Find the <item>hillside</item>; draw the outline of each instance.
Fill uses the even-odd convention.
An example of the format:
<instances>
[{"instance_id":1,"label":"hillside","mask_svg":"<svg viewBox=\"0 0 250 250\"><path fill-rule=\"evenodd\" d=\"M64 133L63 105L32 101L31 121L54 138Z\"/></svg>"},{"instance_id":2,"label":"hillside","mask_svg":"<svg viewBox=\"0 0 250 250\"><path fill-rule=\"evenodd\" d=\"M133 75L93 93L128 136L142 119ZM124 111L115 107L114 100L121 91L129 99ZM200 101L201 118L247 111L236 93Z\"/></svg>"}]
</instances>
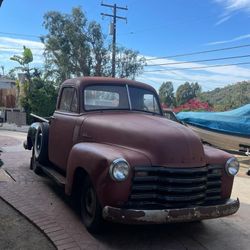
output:
<instances>
[{"instance_id":1,"label":"hillside","mask_svg":"<svg viewBox=\"0 0 250 250\"><path fill-rule=\"evenodd\" d=\"M199 97L202 101L207 102L214 107L214 111L223 111L233 109L241 106L250 103L250 81L243 81L245 82L240 82L235 84L229 85L223 88L217 88L211 91L206 92L202 92L199 96Z\"/></svg>"}]
</instances>

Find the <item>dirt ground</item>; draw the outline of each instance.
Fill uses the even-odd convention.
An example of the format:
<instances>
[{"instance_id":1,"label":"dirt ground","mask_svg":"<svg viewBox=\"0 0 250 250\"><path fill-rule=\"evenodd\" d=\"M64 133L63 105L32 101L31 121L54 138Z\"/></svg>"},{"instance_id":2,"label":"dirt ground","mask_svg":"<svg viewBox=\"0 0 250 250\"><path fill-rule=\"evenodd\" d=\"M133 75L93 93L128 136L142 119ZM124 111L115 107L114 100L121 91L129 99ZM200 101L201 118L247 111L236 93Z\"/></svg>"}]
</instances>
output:
<instances>
[{"instance_id":1,"label":"dirt ground","mask_svg":"<svg viewBox=\"0 0 250 250\"><path fill-rule=\"evenodd\" d=\"M44 234L26 219L10 206L8 205L0 198L0 249L9 250L17 249L19 250L23 249L24 250L42 250L47 249L45 250L55 249L54 245L50 242Z\"/></svg>"}]
</instances>

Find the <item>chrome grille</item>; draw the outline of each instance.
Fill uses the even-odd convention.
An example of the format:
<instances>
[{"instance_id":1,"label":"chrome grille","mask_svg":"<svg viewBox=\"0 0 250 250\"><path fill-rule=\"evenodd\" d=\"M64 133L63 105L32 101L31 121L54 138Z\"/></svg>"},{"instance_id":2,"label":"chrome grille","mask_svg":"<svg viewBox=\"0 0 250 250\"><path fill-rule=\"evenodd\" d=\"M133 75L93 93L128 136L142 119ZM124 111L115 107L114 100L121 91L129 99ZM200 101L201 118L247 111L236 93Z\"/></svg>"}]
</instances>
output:
<instances>
[{"instance_id":1,"label":"chrome grille","mask_svg":"<svg viewBox=\"0 0 250 250\"><path fill-rule=\"evenodd\" d=\"M134 175L132 183L131 192L127 207L134 208L144 208L142 209L151 208L171 208L186 207L196 205L207 205L221 200L221 181L222 167L217 165L218 166L211 166L191 168L181 168L159 167L158 166L152 167L134 167Z\"/></svg>"}]
</instances>

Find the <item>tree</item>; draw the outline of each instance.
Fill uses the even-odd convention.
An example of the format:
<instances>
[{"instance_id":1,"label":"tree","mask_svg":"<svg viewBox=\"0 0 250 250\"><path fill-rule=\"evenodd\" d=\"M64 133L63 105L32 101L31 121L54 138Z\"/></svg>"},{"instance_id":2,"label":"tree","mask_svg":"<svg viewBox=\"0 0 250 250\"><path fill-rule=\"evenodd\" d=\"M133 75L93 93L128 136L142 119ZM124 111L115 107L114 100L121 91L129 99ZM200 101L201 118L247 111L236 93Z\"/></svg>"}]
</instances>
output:
<instances>
[{"instance_id":1,"label":"tree","mask_svg":"<svg viewBox=\"0 0 250 250\"><path fill-rule=\"evenodd\" d=\"M21 93L21 90L20 83L18 80L16 81L17 97L17 102L19 107L22 106L23 108L23 100L29 91L29 87L31 84L31 79L32 71L35 69L30 69L29 63L30 64L33 60L33 55L30 49L24 46L23 47L23 51L21 56L19 55L15 55L10 58L10 60L16 61L20 66L15 67L15 68L10 71L13 77L16 71L20 71L23 72L24 77L23 82L23 93ZM27 112L26 108L25 111Z\"/></svg>"},{"instance_id":2,"label":"tree","mask_svg":"<svg viewBox=\"0 0 250 250\"><path fill-rule=\"evenodd\" d=\"M191 88L193 89L193 93L194 97L195 97L199 96L202 90L201 86L196 82L197 83L191 83Z\"/></svg>"},{"instance_id":3,"label":"tree","mask_svg":"<svg viewBox=\"0 0 250 250\"><path fill-rule=\"evenodd\" d=\"M30 111L33 113L43 117L48 117L52 115L55 109L57 97L57 90L54 86L52 82L46 81L44 79L40 78L34 78L32 84L33 82L32 87L27 99L24 103L25 104L29 104L30 106Z\"/></svg>"},{"instance_id":4,"label":"tree","mask_svg":"<svg viewBox=\"0 0 250 250\"><path fill-rule=\"evenodd\" d=\"M211 91L205 92L199 94L199 98L203 101L208 102L213 105L215 111L225 111L230 109L234 109L244 105L250 103L250 81L242 81L244 82L240 82L230 85L228 85L223 88L217 88Z\"/></svg>"},{"instance_id":5,"label":"tree","mask_svg":"<svg viewBox=\"0 0 250 250\"><path fill-rule=\"evenodd\" d=\"M90 46L87 35L87 20L83 12L78 8L72 9L72 15L65 15L55 11L51 11L45 14L44 19L44 26L50 33L41 39L45 46L45 50L46 68L49 75L54 74L55 78L61 82L66 79L71 77L71 75L80 76L81 74L88 75L90 74L90 69L89 65L91 65Z\"/></svg>"},{"instance_id":6,"label":"tree","mask_svg":"<svg viewBox=\"0 0 250 250\"><path fill-rule=\"evenodd\" d=\"M42 38L45 48L46 69L48 76L50 76L59 83L68 78L76 76L111 76L111 55L108 44L102 32L100 24L93 21L89 23L81 8L73 8L71 14L64 14L55 11L51 11L45 14L44 19L44 27L48 30L48 34ZM117 48L118 51L116 68L117 70L117 76L124 77L133 78L141 72L146 61L138 55L140 53L123 48Z\"/></svg>"},{"instance_id":7,"label":"tree","mask_svg":"<svg viewBox=\"0 0 250 250\"><path fill-rule=\"evenodd\" d=\"M184 84L179 86L176 92L176 100L178 105L181 105L198 96L201 92L201 86L197 83L193 83L185 82Z\"/></svg>"},{"instance_id":8,"label":"tree","mask_svg":"<svg viewBox=\"0 0 250 250\"><path fill-rule=\"evenodd\" d=\"M133 79L143 71L143 66L145 63L145 58L143 57L139 57L139 52L124 48L125 47L119 47L121 48L117 48L116 55L116 73L119 77L124 78L129 78ZM111 73L110 71L109 76Z\"/></svg>"},{"instance_id":9,"label":"tree","mask_svg":"<svg viewBox=\"0 0 250 250\"><path fill-rule=\"evenodd\" d=\"M161 102L162 103L166 104L169 107L173 107L175 104L174 90L172 82L168 81L169 82L163 82L159 89L159 95Z\"/></svg>"},{"instance_id":10,"label":"tree","mask_svg":"<svg viewBox=\"0 0 250 250\"><path fill-rule=\"evenodd\" d=\"M18 69L25 73L26 76L28 81L30 81L31 74L31 70L29 66L29 65L33 60L33 55L30 49L24 46L23 47L23 51L22 56L16 55L13 56L9 59L17 62L21 65L20 66L15 68L17 71Z\"/></svg>"},{"instance_id":11,"label":"tree","mask_svg":"<svg viewBox=\"0 0 250 250\"><path fill-rule=\"evenodd\" d=\"M102 33L100 24L97 23L93 21L88 26L88 35L90 44L90 48L92 52L92 60L93 68L91 74L95 76L102 76L109 75L111 69L108 69L107 66L109 63L110 59L110 55L105 47L104 35Z\"/></svg>"},{"instance_id":12,"label":"tree","mask_svg":"<svg viewBox=\"0 0 250 250\"><path fill-rule=\"evenodd\" d=\"M30 68L29 65L33 60L33 55L30 49L24 46L24 50L21 56L15 55L10 59L19 63L20 66L16 67L15 69L11 71L12 77L14 72L19 71L24 72L24 78L21 82L17 80L16 83L18 91L23 93L20 96L20 103L23 108L27 114L28 124L32 120L29 115L31 112L41 116L51 116L55 108L57 93L56 89L53 84L53 83L49 81L42 77L42 73L39 69L35 68Z\"/></svg>"}]
</instances>

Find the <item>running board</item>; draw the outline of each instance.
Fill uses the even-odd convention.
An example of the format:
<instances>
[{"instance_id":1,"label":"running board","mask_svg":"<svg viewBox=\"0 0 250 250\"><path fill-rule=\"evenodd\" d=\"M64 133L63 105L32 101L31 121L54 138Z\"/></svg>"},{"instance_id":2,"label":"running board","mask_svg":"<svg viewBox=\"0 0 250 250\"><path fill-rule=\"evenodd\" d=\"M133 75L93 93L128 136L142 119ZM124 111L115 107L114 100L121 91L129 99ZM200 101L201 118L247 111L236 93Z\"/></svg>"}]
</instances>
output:
<instances>
[{"instance_id":1,"label":"running board","mask_svg":"<svg viewBox=\"0 0 250 250\"><path fill-rule=\"evenodd\" d=\"M63 175L59 173L55 170L50 167L46 167L41 165L39 165L44 173L54 181L61 187L63 188L65 187L66 179Z\"/></svg>"}]
</instances>

